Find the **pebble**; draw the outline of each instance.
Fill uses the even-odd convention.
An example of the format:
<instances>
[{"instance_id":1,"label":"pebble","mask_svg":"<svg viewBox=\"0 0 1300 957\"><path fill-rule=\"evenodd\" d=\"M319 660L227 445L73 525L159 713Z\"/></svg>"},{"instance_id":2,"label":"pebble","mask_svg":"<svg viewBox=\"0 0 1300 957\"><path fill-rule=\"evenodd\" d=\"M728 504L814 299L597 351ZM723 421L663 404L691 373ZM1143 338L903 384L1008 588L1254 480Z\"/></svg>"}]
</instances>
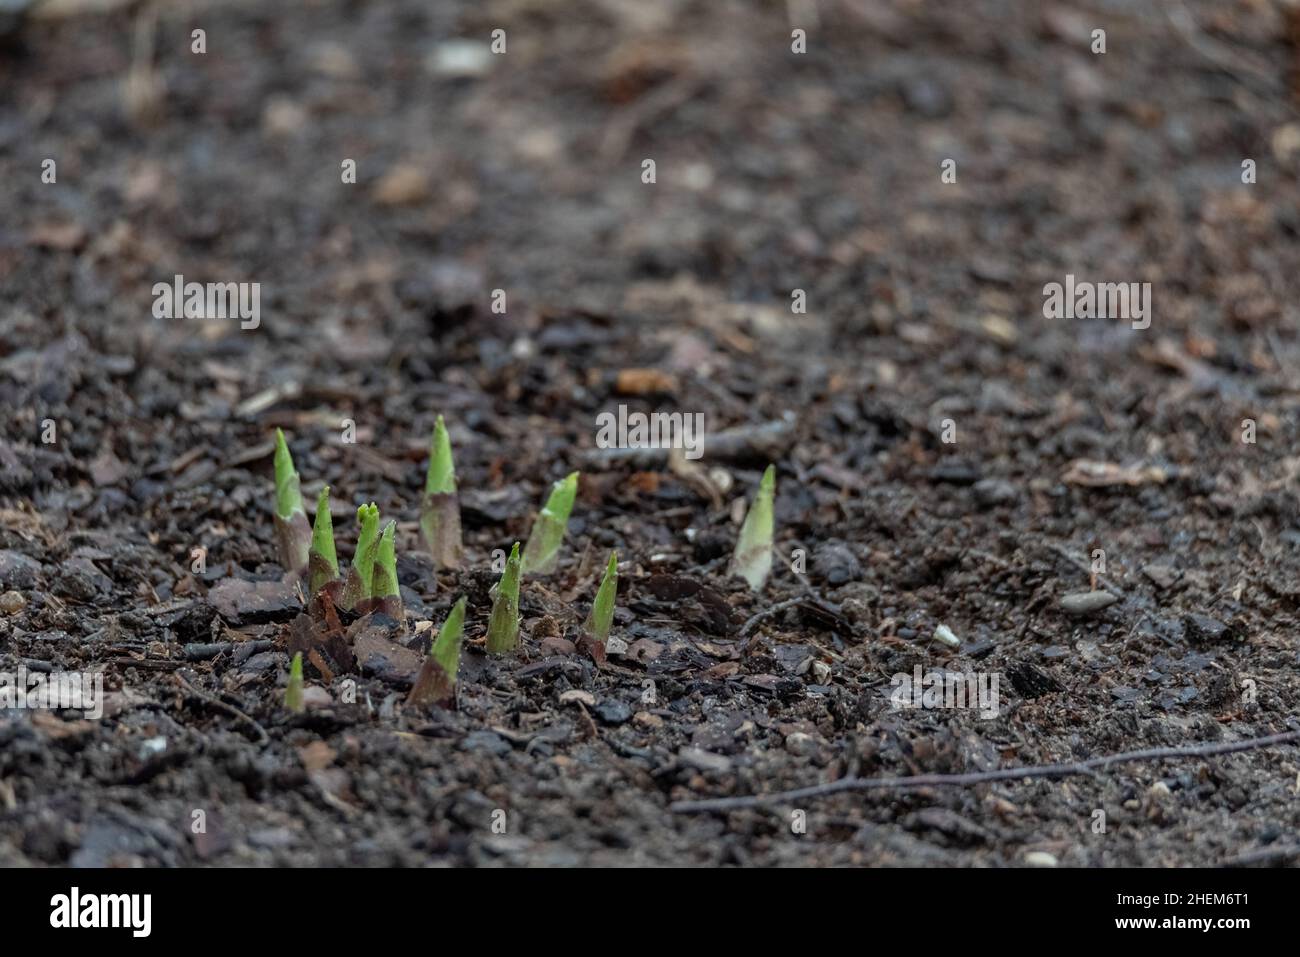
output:
<instances>
[{"instance_id":1,"label":"pebble","mask_svg":"<svg viewBox=\"0 0 1300 957\"><path fill-rule=\"evenodd\" d=\"M470 752L484 752L499 756L512 752L512 745L502 737L494 732L486 730L478 730L466 735L461 744L461 749Z\"/></svg>"},{"instance_id":2,"label":"pebble","mask_svg":"<svg viewBox=\"0 0 1300 957\"><path fill-rule=\"evenodd\" d=\"M269 850L288 848L294 845L296 838L293 831L285 827L273 827L259 829L249 832L247 840L251 846Z\"/></svg>"},{"instance_id":3,"label":"pebble","mask_svg":"<svg viewBox=\"0 0 1300 957\"><path fill-rule=\"evenodd\" d=\"M1170 565L1148 564L1141 569L1149 579L1161 589L1171 588L1178 580L1181 574Z\"/></svg>"},{"instance_id":4,"label":"pebble","mask_svg":"<svg viewBox=\"0 0 1300 957\"><path fill-rule=\"evenodd\" d=\"M426 57L425 66L433 75L463 78L480 76L488 71L492 55L488 44L475 40L451 39L438 44Z\"/></svg>"},{"instance_id":5,"label":"pebble","mask_svg":"<svg viewBox=\"0 0 1300 957\"><path fill-rule=\"evenodd\" d=\"M1063 611L1067 614L1080 617L1090 615L1107 607L1118 601L1117 596L1105 591L1089 591L1069 594L1061 598L1060 605Z\"/></svg>"},{"instance_id":6,"label":"pebble","mask_svg":"<svg viewBox=\"0 0 1300 957\"><path fill-rule=\"evenodd\" d=\"M939 119L949 114L953 107L953 98L947 87L933 77L921 76L905 80L901 85L901 96L908 110L927 119Z\"/></svg>"},{"instance_id":7,"label":"pebble","mask_svg":"<svg viewBox=\"0 0 1300 957\"><path fill-rule=\"evenodd\" d=\"M848 546L840 542L826 542L816 548L812 556L811 569L818 577L829 585L836 586L859 580L862 575L862 568L856 556Z\"/></svg>"},{"instance_id":8,"label":"pebble","mask_svg":"<svg viewBox=\"0 0 1300 957\"><path fill-rule=\"evenodd\" d=\"M596 706L594 710L595 715L605 724L616 725L624 723L632 718L632 709L625 703L616 699L607 699Z\"/></svg>"},{"instance_id":9,"label":"pebble","mask_svg":"<svg viewBox=\"0 0 1300 957\"><path fill-rule=\"evenodd\" d=\"M1244 637L1241 630L1210 616L1198 614L1188 614L1183 616L1183 623L1186 635L1189 641L1199 643L1212 643L1224 641L1240 641Z\"/></svg>"},{"instance_id":10,"label":"pebble","mask_svg":"<svg viewBox=\"0 0 1300 957\"><path fill-rule=\"evenodd\" d=\"M239 667L239 671L248 674L256 674L278 669L285 656L281 652L273 651L268 651L249 656Z\"/></svg>"},{"instance_id":11,"label":"pebble","mask_svg":"<svg viewBox=\"0 0 1300 957\"><path fill-rule=\"evenodd\" d=\"M35 586L42 570L40 562L20 552L5 549L0 551L0 584L16 589L29 589Z\"/></svg>"},{"instance_id":12,"label":"pebble","mask_svg":"<svg viewBox=\"0 0 1300 957\"><path fill-rule=\"evenodd\" d=\"M646 711L639 711L634 715L633 722L640 726L649 729L657 729L663 727L664 723L663 719L659 715Z\"/></svg>"},{"instance_id":13,"label":"pebble","mask_svg":"<svg viewBox=\"0 0 1300 957\"><path fill-rule=\"evenodd\" d=\"M1014 503L1018 497L1018 491L1015 485L1008 481L999 479L988 478L978 481L973 487L972 491L977 502L984 506L991 506Z\"/></svg>"},{"instance_id":14,"label":"pebble","mask_svg":"<svg viewBox=\"0 0 1300 957\"><path fill-rule=\"evenodd\" d=\"M80 602L91 602L100 594L112 590L112 582L93 563L86 559L70 559L63 565L53 583L53 589L58 595Z\"/></svg>"},{"instance_id":15,"label":"pebble","mask_svg":"<svg viewBox=\"0 0 1300 957\"><path fill-rule=\"evenodd\" d=\"M813 736L803 732L794 732L786 736L785 745L787 751L797 756L809 756L816 750L816 741Z\"/></svg>"},{"instance_id":16,"label":"pebble","mask_svg":"<svg viewBox=\"0 0 1300 957\"><path fill-rule=\"evenodd\" d=\"M306 710L316 710L327 709L333 706L333 698L328 690L318 685L310 684L304 688L303 701Z\"/></svg>"},{"instance_id":17,"label":"pebble","mask_svg":"<svg viewBox=\"0 0 1300 957\"><path fill-rule=\"evenodd\" d=\"M237 627L250 624L258 624L290 617L302 607L292 585L284 582L266 581L255 582L231 578L221 581L211 589L208 595L208 601L229 624Z\"/></svg>"},{"instance_id":18,"label":"pebble","mask_svg":"<svg viewBox=\"0 0 1300 957\"><path fill-rule=\"evenodd\" d=\"M539 650L544 657L555 656L572 656L576 654L576 646L572 641L557 635L550 635L540 639Z\"/></svg>"},{"instance_id":19,"label":"pebble","mask_svg":"<svg viewBox=\"0 0 1300 957\"><path fill-rule=\"evenodd\" d=\"M7 614L12 615L16 614L24 608L26 604L26 600L22 594L16 591L8 591L0 596L0 609Z\"/></svg>"},{"instance_id":20,"label":"pebble","mask_svg":"<svg viewBox=\"0 0 1300 957\"><path fill-rule=\"evenodd\" d=\"M706 751L702 749L688 747L681 749L678 753L678 759L681 764L702 771L709 771L724 773L730 770L732 766L732 760L725 756Z\"/></svg>"}]
</instances>

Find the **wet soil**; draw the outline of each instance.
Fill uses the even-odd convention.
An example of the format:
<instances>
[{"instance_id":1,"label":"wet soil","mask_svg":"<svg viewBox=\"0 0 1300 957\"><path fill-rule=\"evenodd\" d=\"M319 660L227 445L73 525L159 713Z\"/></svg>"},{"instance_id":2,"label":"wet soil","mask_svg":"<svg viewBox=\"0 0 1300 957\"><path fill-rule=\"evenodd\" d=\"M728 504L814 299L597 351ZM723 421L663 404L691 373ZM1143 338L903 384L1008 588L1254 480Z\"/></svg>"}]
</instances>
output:
<instances>
[{"instance_id":1,"label":"wet soil","mask_svg":"<svg viewBox=\"0 0 1300 957\"><path fill-rule=\"evenodd\" d=\"M103 719L11 709L0 720L0 863L11 865L837 864L1166 866L1296 858L1300 759L1294 745L1047 780L831 796L724 813L675 813L673 802L784 790L845 777L965 772L1261 736L1299 727L1297 415L1300 132L1293 25L1280 4L1073 5L1020 2L744 3L317 2L290 7L231 1L28 17L0 46L0 594L0 670L98 671L106 687ZM285 429L308 497L329 483L343 557L356 539L350 512L369 500L398 521L399 570L413 656L462 593L470 598L458 710L407 709L405 657L326 677L309 667L312 707L296 716L282 708L296 598L276 583L270 438ZM524 537L549 483L576 468L584 476L559 571L524 582L521 654L494 660L483 653L494 552ZM765 441L721 448L695 464L594 454L598 414L618 408L704 413L708 433L776 424ZM434 573L417 536L426 444L436 414L451 424L466 537L466 567ZM154 318L152 286L179 274L196 281L260 282L261 321ZM726 574L741 515L767 462L777 465L777 561L762 593ZM1151 321L1044 318L1043 287L1066 279L1151 283ZM893 708L895 677L921 667L999 678L999 709ZM627 647L600 669L556 640L576 637L610 548L623 562L615 634ZM267 582L259 609L218 601L224 579ZM1061 599L1092 589L1118 600L1072 615ZM791 52L792 28L807 28L807 53Z\"/></svg>"}]
</instances>

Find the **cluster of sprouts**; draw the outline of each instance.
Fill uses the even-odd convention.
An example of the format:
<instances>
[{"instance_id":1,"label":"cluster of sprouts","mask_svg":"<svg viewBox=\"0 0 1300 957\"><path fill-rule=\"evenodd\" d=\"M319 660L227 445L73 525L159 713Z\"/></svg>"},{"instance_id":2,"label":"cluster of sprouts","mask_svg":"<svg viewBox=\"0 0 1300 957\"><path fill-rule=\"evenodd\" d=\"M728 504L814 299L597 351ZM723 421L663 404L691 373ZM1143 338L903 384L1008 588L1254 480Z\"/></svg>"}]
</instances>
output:
<instances>
[{"instance_id":1,"label":"cluster of sprouts","mask_svg":"<svg viewBox=\"0 0 1300 957\"><path fill-rule=\"evenodd\" d=\"M312 603L326 595L335 607L361 615L376 612L402 621L404 615L396 569L396 521L390 520L381 530L379 509L373 502L357 508L358 540L345 576L341 573L335 546L328 485L319 492L313 521L309 526L301 492L301 483L283 433L277 429L275 457L275 533L281 566L304 582ZM509 655L519 649L521 579L527 575L554 572L578 491L579 473L573 472L554 484L536 518L523 550L514 542L498 584L493 588L485 650L492 655ZM437 569L458 569L464 555L457 485L450 441L442 416L438 416L430 443L430 455L418 526ZM415 705L444 704L454 699L464 632L466 598L462 596L454 605L426 654L407 702ZM772 566L774 467L768 466L745 518L729 569L757 592L763 588ZM582 645L602 664L613 621L618 578L617 553L612 551L583 630ZM302 655L294 655L284 705L293 712L303 709Z\"/></svg>"}]
</instances>

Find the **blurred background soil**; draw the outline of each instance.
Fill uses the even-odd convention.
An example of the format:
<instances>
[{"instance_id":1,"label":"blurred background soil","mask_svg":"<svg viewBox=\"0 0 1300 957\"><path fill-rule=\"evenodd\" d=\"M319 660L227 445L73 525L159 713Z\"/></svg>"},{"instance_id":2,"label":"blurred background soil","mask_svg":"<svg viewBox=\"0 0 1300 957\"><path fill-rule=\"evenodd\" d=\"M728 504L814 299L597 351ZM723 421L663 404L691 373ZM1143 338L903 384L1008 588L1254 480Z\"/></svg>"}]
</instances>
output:
<instances>
[{"instance_id":1,"label":"blurred background soil","mask_svg":"<svg viewBox=\"0 0 1300 957\"><path fill-rule=\"evenodd\" d=\"M102 722L11 710L0 719L0 864L680 864L1167 865L1296 860L1298 760L1294 746L1184 762L1129 765L1094 777L834 797L725 814L673 814L672 801L793 788L843 776L957 772L1262 735L1297 727L1297 435L1300 23L1291 5L1269 0L1156 3L529 0L166 4L8 0L0 26L0 669L102 670L110 695ZM438 623L459 593L470 594L469 638L484 634L491 553L523 537L549 482L578 467L585 476L562 571L524 587L524 655L502 663L467 650L460 711L403 711L403 674L376 669L358 676L358 703L342 704L337 681L311 676L330 696L301 719L281 710L291 600L256 614L210 600L220 579L275 580L269 442L277 425L287 432L308 494L332 486L342 555L351 555L352 509L371 499L399 522L400 571L411 620ZM779 442L689 468L592 456L597 414L617 407L705 413L708 432L778 423ZM466 528L468 567L434 576L415 531L428 435L439 412L452 427ZM777 572L761 596L724 575L739 516L769 458L778 465ZM889 708L890 678L919 666L1000 674L1001 714ZM617 628L629 650L606 672L553 651L586 613L605 554L615 546L624 564ZM1153 322L1043 318L1043 285L1066 278L1152 284ZM260 282L262 322L154 318L152 286L177 274L198 282ZM1060 599L1095 586L1118 600L1085 617L1066 614ZM963 640L956 651L930 639L941 623Z\"/></svg>"}]
</instances>

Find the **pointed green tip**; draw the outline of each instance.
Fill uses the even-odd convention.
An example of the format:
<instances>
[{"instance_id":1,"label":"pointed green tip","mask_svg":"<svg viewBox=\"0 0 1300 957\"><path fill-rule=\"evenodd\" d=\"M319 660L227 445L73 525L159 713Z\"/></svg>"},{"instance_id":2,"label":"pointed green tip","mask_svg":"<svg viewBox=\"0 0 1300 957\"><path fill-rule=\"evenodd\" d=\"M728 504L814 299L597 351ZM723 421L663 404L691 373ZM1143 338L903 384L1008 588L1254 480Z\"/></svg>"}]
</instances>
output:
<instances>
[{"instance_id":1,"label":"pointed green tip","mask_svg":"<svg viewBox=\"0 0 1300 957\"><path fill-rule=\"evenodd\" d=\"M515 543L500 580L494 591L486 645L489 653L498 654L510 652L518 646L519 616L519 591L520 573L519 544Z\"/></svg>"},{"instance_id":2,"label":"pointed green tip","mask_svg":"<svg viewBox=\"0 0 1300 957\"><path fill-rule=\"evenodd\" d=\"M311 550L321 556L333 577L338 577L338 569L331 517L329 507L329 486L324 486L318 496L313 524ZM313 583L314 592L318 583Z\"/></svg>"},{"instance_id":3,"label":"pointed green tip","mask_svg":"<svg viewBox=\"0 0 1300 957\"><path fill-rule=\"evenodd\" d=\"M456 492L456 486L452 454L449 437L442 415L438 415L436 421L430 447L430 460L426 478L425 494L448 494Z\"/></svg>"},{"instance_id":4,"label":"pointed green tip","mask_svg":"<svg viewBox=\"0 0 1300 957\"><path fill-rule=\"evenodd\" d=\"M760 591L770 572L772 561L772 547L774 532L774 496L775 474L774 466L768 465L752 502L745 516L732 558L731 571L745 578L753 591Z\"/></svg>"},{"instance_id":5,"label":"pointed green tip","mask_svg":"<svg viewBox=\"0 0 1300 957\"><path fill-rule=\"evenodd\" d=\"M293 463L291 453L288 447L286 438L281 428L276 428L276 443L274 457L275 469L277 476L286 471L293 471Z\"/></svg>"},{"instance_id":6,"label":"pointed green tip","mask_svg":"<svg viewBox=\"0 0 1300 957\"><path fill-rule=\"evenodd\" d=\"M500 581L500 589L512 597L517 601L521 566L519 543L515 542L513 546Z\"/></svg>"},{"instance_id":7,"label":"pointed green tip","mask_svg":"<svg viewBox=\"0 0 1300 957\"><path fill-rule=\"evenodd\" d=\"M544 507L544 511L561 523L567 522L575 501L579 477L579 473L574 471L561 480L555 483Z\"/></svg>"},{"instance_id":8,"label":"pointed green tip","mask_svg":"<svg viewBox=\"0 0 1300 957\"><path fill-rule=\"evenodd\" d=\"M466 597L462 596L451 610L430 650L430 655L444 670L454 683L457 674L463 637L463 626L466 604Z\"/></svg>"},{"instance_id":9,"label":"pointed green tip","mask_svg":"<svg viewBox=\"0 0 1300 957\"><path fill-rule=\"evenodd\" d=\"M611 629L617 593L617 552L613 551L610 556L605 573L600 584L587 621L586 626L592 637L603 646L606 642Z\"/></svg>"},{"instance_id":10,"label":"pointed green tip","mask_svg":"<svg viewBox=\"0 0 1300 957\"><path fill-rule=\"evenodd\" d=\"M535 520L524 550L523 569L524 574L548 573L554 570L575 500L580 474L575 471L553 485L547 500Z\"/></svg>"},{"instance_id":11,"label":"pointed green tip","mask_svg":"<svg viewBox=\"0 0 1300 957\"><path fill-rule=\"evenodd\" d=\"M464 616L467 602L467 597L462 595L453 607L448 618L448 623L455 622L458 626L463 623ZM446 628L446 622L443 627Z\"/></svg>"},{"instance_id":12,"label":"pointed green tip","mask_svg":"<svg viewBox=\"0 0 1300 957\"><path fill-rule=\"evenodd\" d=\"M291 454L282 430L277 427L276 434L276 447L274 457L274 474L276 490L276 512L283 519L287 519L292 515L299 512L305 514L301 496L299 477L295 469Z\"/></svg>"},{"instance_id":13,"label":"pointed green tip","mask_svg":"<svg viewBox=\"0 0 1300 957\"><path fill-rule=\"evenodd\" d=\"M304 709L304 694L303 661L302 652L296 652L291 662L289 675L284 697L284 704L287 710L300 714Z\"/></svg>"},{"instance_id":14,"label":"pointed green tip","mask_svg":"<svg viewBox=\"0 0 1300 957\"><path fill-rule=\"evenodd\" d=\"M371 571L372 597L386 597L399 594L395 563L395 536L396 520L390 520L385 527L379 541L375 563Z\"/></svg>"}]
</instances>

